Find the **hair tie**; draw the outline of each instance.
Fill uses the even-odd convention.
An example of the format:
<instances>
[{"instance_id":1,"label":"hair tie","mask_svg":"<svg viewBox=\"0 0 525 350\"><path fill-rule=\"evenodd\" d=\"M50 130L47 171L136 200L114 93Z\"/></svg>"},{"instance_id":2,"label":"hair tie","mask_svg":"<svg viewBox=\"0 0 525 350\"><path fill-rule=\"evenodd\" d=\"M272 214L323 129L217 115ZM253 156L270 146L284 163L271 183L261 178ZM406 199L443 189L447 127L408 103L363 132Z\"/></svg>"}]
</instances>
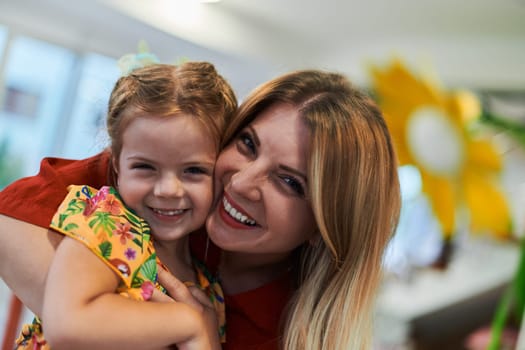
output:
<instances>
[{"instance_id":1,"label":"hair tie","mask_svg":"<svg viewBox=\"0 0 525 350\"><path fill-rule=\"evenodd\" d=\"M140 41L138 45L138 52L131 54L127 54L123 56L118 60L117 64L121 72L121 76L127 76L136 69L145 67L151 65L161 63L157 56L150 52L148 46L145 41Z\"/></svg>"}]
</instances>

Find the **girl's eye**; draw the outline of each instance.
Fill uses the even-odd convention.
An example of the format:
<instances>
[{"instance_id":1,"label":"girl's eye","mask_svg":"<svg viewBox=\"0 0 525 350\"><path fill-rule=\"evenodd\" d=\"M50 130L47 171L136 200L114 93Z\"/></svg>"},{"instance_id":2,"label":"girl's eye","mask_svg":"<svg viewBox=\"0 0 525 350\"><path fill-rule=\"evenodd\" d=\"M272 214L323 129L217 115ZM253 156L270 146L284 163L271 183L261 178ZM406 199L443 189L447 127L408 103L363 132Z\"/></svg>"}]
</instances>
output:
<instances>
[{"instance_id":1,"label":"girl's eye","mask_svg":"<svg viewBox=\"0 0 525 350\"><path fill-rule=\"evenodd\" d=\"M155 168L151 165L146 163L136 163L131 165L131 169L141 169L148 170L152 170Z\"/></svg>"},{"instance_id":2,"label":"girl's eye","mask_svg":"<svg viewBox=\"0 0 525 350\"><path fill-rule=\"evenodd\" d=\"M208 173L207 169L201 168L203 167L192 166L194 167L190 167L186 168L184 172L190 174L206 174Z\"/></svg>"},{"instance_id":3,"label":"girl's eye","mask_svg":"<svg viewBox=\"0 0 525 350\"><path fill-rule=\"evenodd\" d=\"M281 178L288 187L292 189L295 193L301 196L305 196L304 188L300 181L299 181L292 177L288 176L282 176Z\"/></svg>"},{"instance_id":4,"label":"girl's eye","mask_svg":"<svg viewBox=\"0 0 525 350\"><path fill-rule=\"evenodd\" d=\"M238 137L238 143L243 150L247 150L248 151L252 154L256 154L256 146L251 136L248 132L242 132Z\"/></svg>"}]
</instances>

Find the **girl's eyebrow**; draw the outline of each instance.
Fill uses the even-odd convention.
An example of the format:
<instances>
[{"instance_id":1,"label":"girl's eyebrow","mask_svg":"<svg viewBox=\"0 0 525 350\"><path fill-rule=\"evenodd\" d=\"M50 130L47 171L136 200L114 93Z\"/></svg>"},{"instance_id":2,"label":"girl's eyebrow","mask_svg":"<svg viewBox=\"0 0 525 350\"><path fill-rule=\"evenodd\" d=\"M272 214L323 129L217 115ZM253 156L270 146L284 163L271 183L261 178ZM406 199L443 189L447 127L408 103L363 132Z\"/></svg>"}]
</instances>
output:
<instances>
[{"instance_id":1,"label":"girl's eyebrow","mask_svg":"<svg viewBox=\"0 0 525 350\"><path fill-rule=\"evenodd\" d=\"M254 128L250 125L248 125L247 128L248 130L249 128L250 132L252 135L254 143L259 147L260 147L260 141L258 137L257 133Z\"/></svg>"},{"instance_id":2,"label":"girl's eyebrow","mask_svg":"<svg viewBox=\"0 0 525 350\"><path fill-rule=\"evenodd\" d=\"M128 155L125 159L129 161L148 161L148 158L144 157L145 156L134 154Z\"/></svg>"}]
</instances>

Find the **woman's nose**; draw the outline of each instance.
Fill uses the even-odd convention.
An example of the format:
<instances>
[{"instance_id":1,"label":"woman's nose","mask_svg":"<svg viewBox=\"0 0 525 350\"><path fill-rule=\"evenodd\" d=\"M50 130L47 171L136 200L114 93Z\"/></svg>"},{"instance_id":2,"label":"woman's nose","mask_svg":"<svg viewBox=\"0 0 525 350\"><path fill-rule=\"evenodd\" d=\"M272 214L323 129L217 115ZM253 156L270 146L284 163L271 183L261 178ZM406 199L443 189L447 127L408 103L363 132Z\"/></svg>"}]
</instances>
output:
<instances>
[{"instance_id":1,"label":"woman's nose","mask_svg":"<svg viewBox=\"0 0 525 350\"><path fill-rule=\"evenodd\" d=\"M242 168L237 170L232 176L230 180L230 188L237 193L252 201L259 201L262 197L261 186L263 181L266 177L262 171L253 164L249 164Z\"/></svg>"},{"instance_id":2,"label":"woman's nose","mask_svg":"<svg viewBox=\"0 0 525 350\"><path fill-rule=\"evenodd\" d=\"M183 196L184 192L184 187L182 181L175 175L164 175L155 183L154 192L155 195L161 197L179 197Z\"/></svg>"}]
</instances>

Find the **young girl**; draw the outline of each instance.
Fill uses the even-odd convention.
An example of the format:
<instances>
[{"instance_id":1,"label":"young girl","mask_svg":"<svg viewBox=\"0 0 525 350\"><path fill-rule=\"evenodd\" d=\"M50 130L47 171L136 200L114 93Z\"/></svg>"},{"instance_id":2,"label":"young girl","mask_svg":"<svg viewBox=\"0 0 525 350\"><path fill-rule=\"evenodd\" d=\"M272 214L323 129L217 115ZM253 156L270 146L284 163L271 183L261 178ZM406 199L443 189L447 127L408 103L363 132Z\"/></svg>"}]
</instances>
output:
<instances>
[{"instance_id":1,"label":"young girl","mask_svg":"<svg viewBox=\"0 0 525 350\"><path fill-rule=\"evenodd\" d=\"M210 64L189 62L179 66L156 64L135 70L117 81L110 98L107 123L110 139L114 187L105 186L98 191L88 186L69 186L69 193L53 218L51 228L67 236L57 250L48 275L42 317L44 321L46 337L52 346L58 348L116 348L160 348L175 344L184 349L207 349L220 348L218 337L224 335L224 309L222 291L202 265L190 256L187 235L203 226L212 202L212 176L224 125L236 109L236 99L230 87ZM164 267L188 283L198 285L213 302L219 318L219 331L208 335L202 322L215 322L214 315L203 315L202 306L191 307L183 303L136 303L131 300L150 300L157 281L157 263L160 259ZM48 346L40 332L42 326L37 322L31 327L26 327L18 342L19 349ZM156 322L140 322L150 314L154 314ZM126 300L114 292L130 297ZM143 338L144 331L152 336Z\"/></svg>"}]
</instances>

